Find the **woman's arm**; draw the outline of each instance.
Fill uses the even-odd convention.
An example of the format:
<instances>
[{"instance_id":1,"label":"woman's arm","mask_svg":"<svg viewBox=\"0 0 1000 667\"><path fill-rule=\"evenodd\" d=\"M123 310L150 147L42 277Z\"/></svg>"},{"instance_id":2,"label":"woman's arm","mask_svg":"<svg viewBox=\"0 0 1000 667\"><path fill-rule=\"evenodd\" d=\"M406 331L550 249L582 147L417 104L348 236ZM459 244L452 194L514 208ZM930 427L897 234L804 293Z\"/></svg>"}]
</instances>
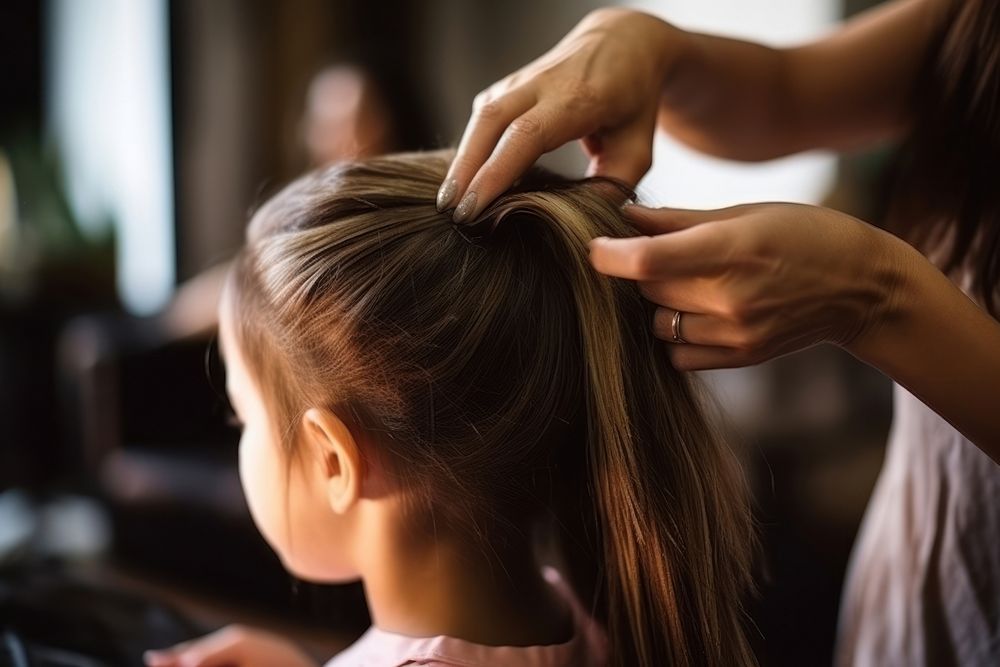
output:
<instances>
[{"instance_id":1,"label":"woman's arm","mask_svg":"<svg viewBox=\"0 0 1000 667\"><path fill-rule=\"evenodd\" d=\"M907 389L949 422L1000 464L1000 324L965 295L920 253L901 241L896 240L898 246L891 251L899 255L900 276L892 301L879 325L844 347L858 358L881 370Z\"/></svg>"},{"instance_id":2,"label":"woman's arm","mask_svg":"<svg viewBox=\"0 0 1000 667\"><path fill-rule=\"evenodd\" d=\"M589 174L614 177L634 186L651 165L653 133L657 125L697 149L731 159L762 160L812 148L850 149L890 136L905 127L910 115L909 96L934 32L946 21L952 0L895 0L855 19L826 38L798 48L780 50L738 40L688 33L650 15L623 9L602 9L589 14L549 52L480 93L438 197L439 210L454 209L456 223L475 217L543 154L577 138L590 158Z\"/></svg>"},{"instance_id":3,"label":"woman's arm","mask_svg":"<svg viewBox=\"0 0 1000 667\"><path fill-rule=\"evenodd\" d=\"M952 0L894 0L859 15L827 37L799 47L776 50L759 44L672 29L663 47L672 51L659 110L657 126L694 148L721 157L742 160L763 160L815 148L850 150L896 136L906 128L912 116L911 95L934 35L948 18Z\"/></svg>"}]
</instances>

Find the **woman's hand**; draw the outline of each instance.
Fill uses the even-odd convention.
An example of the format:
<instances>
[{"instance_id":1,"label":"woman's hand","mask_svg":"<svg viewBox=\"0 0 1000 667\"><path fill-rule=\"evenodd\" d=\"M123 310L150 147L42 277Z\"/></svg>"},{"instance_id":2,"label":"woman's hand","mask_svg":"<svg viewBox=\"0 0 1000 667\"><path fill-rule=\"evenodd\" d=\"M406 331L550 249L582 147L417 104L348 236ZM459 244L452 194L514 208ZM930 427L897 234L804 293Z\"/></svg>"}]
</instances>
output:
<instances>
[{"instance_id":1,"label":"woman's hand","mask_svg":"<svg viewBox=\"0 0 1000 667\"><path fill-rule=\"evenodd\" d=\"M147 667L275 667L316 667L317 663L294 644L276 635L263 631L235 625L231 625L207 636L166 649L145 652L144 659Z\"/></svg>"},{"instance_id":2,"label":"woman's hand","mask_svg":"<svg viewBox=\"0 0 1000 667\"><path fill-rule=\"evenodd\" d=\"M852 217L829 209L793 204L755 204L713 211L694 211L626 206L627 214L639 230L651 236L622 239L597 238L591 243L591 263L602 273L638 281L642 294L659 306L652 325L656 336L672 344L668 353L676 368L686 370L748 366L826 341L847 347L878 328L893 312L897 287L906 269L905 253L899 252L902 241ZM674 340L674 314L681 310L679 325L680 342Z\"/></svg>"},{"instance_id":3,"label":"woman's hand","mask_svg":"<svg viewBox=\"0 0 1000 667\"><path fill-rule=\"evenodd\" d=\"M622 239L595 238L591 244L591 263L603 273L637 281L644 296L658 305L653 324L656 336L673 343L668 350L675 368L689 370L751 365L823 342L836 343L911 391L996 461L1000 463L1000 324L964 294L930 262L906 242L844 214L827 209L791 204L757 204L712 211L690 211L627 206L628 216L645 236Z\"/></svg>"},{"instance_id":4,"label":"woman's hand","mask_svg":"<svg viewBox=\"0 0 1000 667\"><path fill-rule=\"evenodd\" d=\"M673 53L674 37L684 33L651 16L631 10L603 9L590 13L547 54L481 92L474 101L473 114L437 199L440 211L456 206L455 219L459 222L474 217L527 170L541 155L579 137L591 160L589 173L617 178L634 186L649 168L660 91Z\"/></svg>"},{"instance_id":5,"label":"woman's hand","mask_svg":"<svg viewBox=\"0 0 1000 667\"><path fill-rule=\"evenodd\" d=\"M578 138L591 159L589 174L610 176L634 186L649 167L655 125L696 150L736 160L764 160L813 148L854 149L898 135L910 123L912 91L928 46L950 15L951 0L902 0L887 2L856 17L823 39L791 49L775 49L760 44L684 31L654 17L626 9L602 9L589 14L547 54L478 94L452 166L438 194L438 210L454 208L457 222L476 216L545 153Z\"/></svg>"}]
</instances>

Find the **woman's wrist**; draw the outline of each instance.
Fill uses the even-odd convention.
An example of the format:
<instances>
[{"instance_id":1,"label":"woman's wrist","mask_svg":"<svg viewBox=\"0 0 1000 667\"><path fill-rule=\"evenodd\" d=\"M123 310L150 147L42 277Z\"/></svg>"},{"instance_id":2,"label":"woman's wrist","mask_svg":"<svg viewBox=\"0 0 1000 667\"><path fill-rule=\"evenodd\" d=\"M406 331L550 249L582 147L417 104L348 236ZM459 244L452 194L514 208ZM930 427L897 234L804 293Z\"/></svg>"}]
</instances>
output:
<instances>
[{"instance_id":1,"label":"woman's wrist","mask_svg":"<svg viewBox=\"0 0 1000 667\"><path fill-rule=\"evenodd\" d=\"M913 325L914 308L919 301L920 288L919 283L920 263L930 264L918 251L901 239L883 230L871 228L875 239L873 247L864 250L866 255L875 258L875 265L869 279L875 283L870 292L878 295L857 327L858 334L842 346L859 359L882 369L884 357L898 344L898 337Z\"/></svg>"},{"instance_id":2,"label":"woman's wrist","mask_svg":"<svg viewBox=\"0 0 1000 667\"><path fill-rule=\"evenodd\" d=\"M617 14L627 21L630 27L627 33L635 36L634 38L641 41L644 53L656 74L656 79L661 82L661 89L665 87L668 81L674 74L682 58L682 54L690 51L689 34L657 16L638 10L615 8L604 8L593 11L592 16L595 21L606 20L606 16Z\"/></svg>"},{"instance_id":3,"label":"woman's wrist","mask_svg":"<svg viewBox=\"0 0 1000 667\"><path fill-rule=\"evenodd\" d=\"M1000 419L997 412L997 398L1000 394L1000 325L919 252L901 240L886 234L884 244L891 282L877 316L865 330L844 347L859 359L878 369L917 397L995 460L1000 462Z\"/></svg>"}]
</instances>

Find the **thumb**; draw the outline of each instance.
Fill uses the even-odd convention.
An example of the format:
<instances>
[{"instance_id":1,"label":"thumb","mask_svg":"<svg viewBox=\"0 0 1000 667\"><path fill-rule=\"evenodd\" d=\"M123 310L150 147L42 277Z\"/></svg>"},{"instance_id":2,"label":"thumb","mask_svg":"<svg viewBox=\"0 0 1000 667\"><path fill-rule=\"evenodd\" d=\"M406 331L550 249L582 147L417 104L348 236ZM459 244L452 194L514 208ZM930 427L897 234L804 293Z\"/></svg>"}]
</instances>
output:
<instances>
[{"instance_id":1,"label":"thumb","mask_svg":"<svg viewBox=\"0 0 1000 667\"><path fill-rule=\"evenodd\" d=\"M724 218L720 210L712 210L681 209L664 207L660 208L651 208L635 204L625 204L622 209L625 216L639 232L648 235L654 235L679 231L701 224Z\"/></svg>"}]
</instances>

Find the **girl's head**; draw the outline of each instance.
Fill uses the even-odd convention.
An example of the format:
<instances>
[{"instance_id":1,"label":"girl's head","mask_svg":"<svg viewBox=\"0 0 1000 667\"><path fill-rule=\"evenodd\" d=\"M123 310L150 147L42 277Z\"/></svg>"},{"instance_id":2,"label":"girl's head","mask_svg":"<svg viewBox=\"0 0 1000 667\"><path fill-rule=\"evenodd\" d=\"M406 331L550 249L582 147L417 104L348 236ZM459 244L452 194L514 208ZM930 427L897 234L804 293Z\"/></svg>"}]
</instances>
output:
<instances>
[{"instance_id":1,"label":"girl's head","mask_svg":"<svg viewBox=\"0 0 1000 667\"><path fill-rule=\"evenodd\" d=\"M230 277L220 317L232 396L245 423L240 466L251 509L263 533L295 573L311 579L336 580L358 575L374 507L392 507L416 533L481 540L486 554L544 527L556 538L572 584L606 625L614 664L741 663L750 659L741 630L740 599L747 586L751 529L745 489L731 453L713 436L686 378L671 369L663 347L650 332L651 310L633 283L600 276L587 263L589 239L634 234L619 212L613 186L595 181L567 181L536 168L470 224L456 226L435 208L435 195L449 162L446 154L395 155L335 167L303 177L258 210Z\"/></svg>"}]
</instances>

